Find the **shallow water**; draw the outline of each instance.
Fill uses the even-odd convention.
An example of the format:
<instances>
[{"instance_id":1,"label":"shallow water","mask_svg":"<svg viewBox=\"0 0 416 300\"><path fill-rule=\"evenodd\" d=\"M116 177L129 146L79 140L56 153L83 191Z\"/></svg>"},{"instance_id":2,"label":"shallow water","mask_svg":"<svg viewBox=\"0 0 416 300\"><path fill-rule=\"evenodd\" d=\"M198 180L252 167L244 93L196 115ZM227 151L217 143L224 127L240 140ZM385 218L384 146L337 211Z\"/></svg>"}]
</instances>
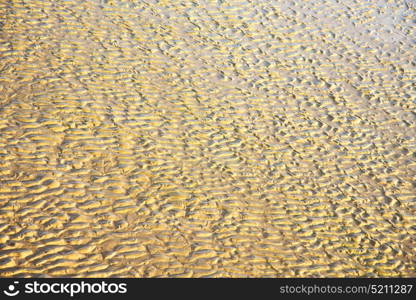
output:
<instances>
[{"instance_id":1,"label":"shallow water","mask_svg":"<svg viewBox=\"0 0 416 300\"><path fill-rule=\"evenodd\" d=\"M113 276L226 277L415 276L416 193L415 34L414 19L415 7L411 1L299 1L230 0L226 1L100 1L96 0L50 1L0 1L0 276Z\"/></svg>"}]
</instances>

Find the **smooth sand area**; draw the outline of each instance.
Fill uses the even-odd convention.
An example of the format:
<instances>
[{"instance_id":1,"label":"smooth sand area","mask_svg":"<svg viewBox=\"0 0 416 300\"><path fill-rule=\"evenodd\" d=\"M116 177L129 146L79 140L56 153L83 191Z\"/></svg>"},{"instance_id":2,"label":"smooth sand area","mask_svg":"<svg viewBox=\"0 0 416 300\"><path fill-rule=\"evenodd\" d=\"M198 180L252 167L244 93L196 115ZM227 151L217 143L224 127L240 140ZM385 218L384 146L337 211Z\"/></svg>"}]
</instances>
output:
<instances>
[{"instance_id":1,"label":"smooth sand area","mask_svg":"<svg viewBox=\"0 0 416 300\"><path fill-rule=\"evenodd\" d=\"M400 0L269 0L129 0L28 0L0 1L0 276L137 277L293 277L416 276L416 175L415 2Z\"/></svg>"}]
</instances>

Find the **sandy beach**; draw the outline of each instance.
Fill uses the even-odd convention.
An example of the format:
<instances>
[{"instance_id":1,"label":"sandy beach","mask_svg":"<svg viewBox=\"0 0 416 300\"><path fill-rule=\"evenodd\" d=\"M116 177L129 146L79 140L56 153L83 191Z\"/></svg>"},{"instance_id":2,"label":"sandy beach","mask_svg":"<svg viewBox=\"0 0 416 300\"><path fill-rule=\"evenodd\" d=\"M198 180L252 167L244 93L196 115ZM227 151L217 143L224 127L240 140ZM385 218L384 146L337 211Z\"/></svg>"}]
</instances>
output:
<instances>
[{"instance_id":1,"label":"sandy beach","mask_svg":"<svg viewBox=\"0 0 416 300\"><path fill-rule=\"evenodd\" d=\"M0 1L0 277L416 277L416 55L415 2L400 0L273 0L53 0Z\"/></svg>"}]
</instances>

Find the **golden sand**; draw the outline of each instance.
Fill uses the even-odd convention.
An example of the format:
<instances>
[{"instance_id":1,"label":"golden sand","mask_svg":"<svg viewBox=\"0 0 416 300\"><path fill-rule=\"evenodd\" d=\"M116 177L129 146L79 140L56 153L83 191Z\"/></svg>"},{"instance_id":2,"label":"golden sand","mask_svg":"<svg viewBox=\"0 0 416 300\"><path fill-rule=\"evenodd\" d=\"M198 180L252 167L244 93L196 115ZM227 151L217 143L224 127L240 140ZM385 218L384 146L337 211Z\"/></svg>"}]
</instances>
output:
<instances>
[{"instance_id":1,"label":"golden sand","mask_svg":"<svg viewBox=\"0 0 416 300\"><path fill-rule=\"evenodd\" d=\"M416 173L415 6L413 1L307 0L286 1L244 0L142 0L78 0L68 1L22 0L0 1L0 276L141 277L146 276L225 277L416 276Z\"/></svg>"}]
</instances>

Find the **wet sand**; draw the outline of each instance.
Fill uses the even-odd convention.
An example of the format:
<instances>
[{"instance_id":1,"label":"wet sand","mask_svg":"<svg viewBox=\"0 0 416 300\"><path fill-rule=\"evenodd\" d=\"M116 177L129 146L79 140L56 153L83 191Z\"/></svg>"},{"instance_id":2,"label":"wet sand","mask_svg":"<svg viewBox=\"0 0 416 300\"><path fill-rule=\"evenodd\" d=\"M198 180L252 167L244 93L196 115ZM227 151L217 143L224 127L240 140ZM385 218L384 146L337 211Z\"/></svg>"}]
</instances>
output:
<instances>
[{"instance_id":1,"label":"wet sand","mask_svg":"<svg viewBox=\"0 0 416 300\"><path fill-rule=\"evenodd\" d=\"M0 276L121 277L293 277L416 276L416 175L415 4L411 1L355 1L351 0L277 1L252 0L118 1L81 0L65 1L17 0L0 2Z\"/></svg>"}]
</instances>

